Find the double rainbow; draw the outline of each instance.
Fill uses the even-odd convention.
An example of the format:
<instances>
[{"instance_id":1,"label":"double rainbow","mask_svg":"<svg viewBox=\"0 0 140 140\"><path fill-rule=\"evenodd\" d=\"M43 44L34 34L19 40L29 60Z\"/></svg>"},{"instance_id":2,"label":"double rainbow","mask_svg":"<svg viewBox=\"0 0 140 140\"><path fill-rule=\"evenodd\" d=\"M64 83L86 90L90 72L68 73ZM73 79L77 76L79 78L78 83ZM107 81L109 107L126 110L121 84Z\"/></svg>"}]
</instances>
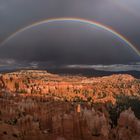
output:
<instances>
[{"instance_id":1,"label":"double rainbow","mask_svg":"<svg viewBox=\"0 0 140 140\"><path fill-rule=\"evenodd\" d=\"M140 56L140 53L138 49L127 39L122 35L110 27L94 21L80 18L69 18L65 17L67 18L53 18L47 19L37 22L34 23L21 29L20 29L14 33L12 34L1 43L1 46L5 45L5 44L16 36L25 31L26 30L30 29L30 28L44 24L60 21L64 22L65 21L70 21L82 23L87 24L94 26L95 26L111 33L121 40L122 41L129 47L139 56Z\"/></svg>"}]
</instances>

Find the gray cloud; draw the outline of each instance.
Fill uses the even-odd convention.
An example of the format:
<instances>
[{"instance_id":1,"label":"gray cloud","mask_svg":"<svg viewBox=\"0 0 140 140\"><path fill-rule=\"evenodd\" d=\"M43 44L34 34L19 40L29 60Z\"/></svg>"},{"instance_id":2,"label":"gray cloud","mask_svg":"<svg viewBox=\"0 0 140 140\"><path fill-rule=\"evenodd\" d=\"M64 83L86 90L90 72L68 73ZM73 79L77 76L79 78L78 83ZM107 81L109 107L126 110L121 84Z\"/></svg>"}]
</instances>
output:
<instances>
[{"instance_id":1,"label":"gray cloud","mask_svg":"<svg viewBox=\"0 0 140 140\"><path fill-rule=\"evenodd\" d=\"M5 66L9 66L15 64L17 62L13 59L0 59L0 67Z\"/></svg>"},{"instance_id":2,"label":"gray cloud","mask_svg":"<svg viewBox=\"0 0 140 140\"><path fill-rule=\"evenodd\" d=\"M44 61L53 63L54 65L75 64L102 64L123 63L127 63L135 61L139 61L139 57L135 53L129 46L117 38L112 34L108 32L94 26L91 27L90 25L82 23L74 22L57 22L46 24L32 28L23 32L11 40L1 47L0 56L4 58L14 59L20 61L25 61L29 62L36 61Z\"/></svg>"},{"instance_id":3,"label":"gray cloud","mask_svg":"<svg viewBox=\"0 0 140 140\"><path fill-rule=\"evenodd\" d=\"M66 68L71 68L86 69L91 69L103 71L117 72L124 71L140 71L140 64L115 64L111 65L68 65L63 67Z\"/></svg>"},{"instance_id":4,"label":"gray cloud","mask_svg":"<svg viewBox=\"0 0 140 140\"><path fill-rule=\"evenodd\" d=\"M136 62L140 59L136 57L133 51L124 44L109 34L103 32L93 28L94 32L86 26L76 25L68 25L61 24L58 29L58 25L53 26L36 28L23 33L6 44L5 48L0 48L0 57L4 59L11 59L15 61L29 62L36 62L45 61L51 63L55 65L72 64L102 64L123 63ZM107 0L43 0L0 0L0 42L6 38L11 34L21 28L31 24L37 21L49 18L58 17L75 17L84 18L97 21L110 26L125 36L135 45L140 49L140 39L139 41L140 32L139 28L140 22L139 12L140 6L140 2L136 0L122 0L115 1ZM61 30L59 30L62 25Z\"/></svg>"}]
</instances>

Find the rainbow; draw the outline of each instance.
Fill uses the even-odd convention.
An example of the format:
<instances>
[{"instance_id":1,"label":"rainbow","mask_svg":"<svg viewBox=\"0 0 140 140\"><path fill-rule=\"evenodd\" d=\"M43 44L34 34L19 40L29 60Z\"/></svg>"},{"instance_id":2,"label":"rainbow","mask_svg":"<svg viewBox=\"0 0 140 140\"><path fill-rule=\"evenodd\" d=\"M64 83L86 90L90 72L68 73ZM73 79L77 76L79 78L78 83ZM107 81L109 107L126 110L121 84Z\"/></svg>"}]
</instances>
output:
<instances>
[{"instance_id":1,"label":"rainbow","mask_svg":"<svg viewBox=\"0 0 140 140\"><path fill-rule=\"evenodd\" d=\"M5 44L13 38L26 30L27 30L33 27L38 26L42 24L52 23L53 22L66 21L70 21L82 23L87 24L98 27L113 34L114 35L122 41L128 46L139 56L140 56L140 53L138 49L126 38L122 35L110 27L106 25L104 25L95 21L85 19L79 18L69 18L65 17L67 18L53 18L47 19L37 22L34 23L21 29L20 29L12 34L1 43L1 46L5 45Z\"/></svg>"}]
</instances>

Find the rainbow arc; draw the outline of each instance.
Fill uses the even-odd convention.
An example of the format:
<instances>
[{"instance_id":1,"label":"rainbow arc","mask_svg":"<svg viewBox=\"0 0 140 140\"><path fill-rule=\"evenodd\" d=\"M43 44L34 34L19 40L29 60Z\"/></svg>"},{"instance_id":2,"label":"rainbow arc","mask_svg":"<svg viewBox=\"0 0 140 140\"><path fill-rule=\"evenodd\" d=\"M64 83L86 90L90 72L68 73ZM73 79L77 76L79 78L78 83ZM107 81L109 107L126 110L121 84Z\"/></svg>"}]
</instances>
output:
<instances>
[{"instance_id":1,"label":"rainbow arc","mask_svg":"<svg viewBox=\"0 0 140 140\"><path fill-rule=\"evenodd\" d=\"M20 29L12 34L1 43L1 46L5 45L6 43L21 33L27 30L36 26L38 26L44 24L55 22L60 21L64 22L65 21L70 21L82 23L87 24L91 24L89 25L95 26L111 33L122 41L129 47L139 56L140 56L140 53L138 49L125 37L110 27L102 24L95 21L85 19L79 18L69 18L65 17L67 18L53 18L47 19L37 22L34 23L21 29Z\"/></svg>"}]
</instances>

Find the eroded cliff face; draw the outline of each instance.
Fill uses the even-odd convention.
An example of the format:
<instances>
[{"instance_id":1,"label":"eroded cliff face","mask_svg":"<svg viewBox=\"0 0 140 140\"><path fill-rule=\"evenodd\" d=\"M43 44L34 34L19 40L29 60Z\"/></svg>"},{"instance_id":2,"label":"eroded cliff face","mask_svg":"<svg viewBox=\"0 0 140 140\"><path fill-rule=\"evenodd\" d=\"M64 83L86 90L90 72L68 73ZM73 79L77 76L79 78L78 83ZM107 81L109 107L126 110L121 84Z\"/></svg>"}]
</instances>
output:
<instances>
[{"instance_id":1,"label":"eroded cliff face","mask_svg":"<svg viewBox=\"0 0 140 140\"><path fill-rule=\"evenodd\" d=\"M130 107L128 110L126 110L120 114L120 117L118 121L118 125L116 130L117 136L118 139L123 140L136 140L140 139L140 120L139 120L135 117L134 113L131 109Z\"/></svg>"},{"instance_id":2,"label":"eroded cliff face","mask_svg":"<svg viewBox=\"0 0 140 140\"><path fill-rule=\"evenodd\" d=\"M46 99L42 99L42 97L26 96L28 97L22 96L10 96L12 97L0 98L0 136L1 140L12 140L16 139L23 140L21 139L28 140L32 140L36 139L43 140L47 139L48 140L55 140L59 139L70 140L111 140L138 140L140 137L140 120L135 117L134 112L130 109L123 111L120 115L118 119L118 124L112 128L110 123L111 121L110 116L107 109L104 105L100 107L96 106L94 107L90 105L84 104L80 105L79 103L74 103L59 101L50 100Z\"/></svg>"},{"instance_id":3,"label":"eroded cliff face","mask_svg":"<svg viewBox=\"0 0 140 140\"><path fill-rule=\"evenodd\" d=\"M84 109L83 111L83 115L85 119L89 130L92 136L102 137L104 137L102 138L107 140L109 137L110 128L109 124L109 120L107 120L107 119L104 114L104 113L97 111L93 110L95 109L93 107L92 110L90 110Z\"/></svg>"},{"instance_id":4,"label":"eroded cliff face","mask_svg":"<svg viewBox=\"0 0 140 140\"><path fill-rule=\"evenodd\" d=\"M136 118L134 113L131 108L121 111L117 118L117 124L112 127L111 115L108 109L109 104L114 108L116 107L116 100L115 96L124 94L128 96L135 96L139 101L139 97L140 81L129 75L115 75L103 77L93 78L66 76L53 75L43 71L22 71L18 72L12 73L2 75L0 79L0 140L17 140L15 139L24 140L75 140L140 140L140 120ZM121 106L116 109L121 110ZM113 112L113 115L117 112Z\"/></svg>"},{"instance_id":5,"label":"eroded cliff face","mask_svg":"<svg viewBox=\"0 0 140 140\"><path fill-rule=\"evenodd\" d=\"M29 70L31 71L21 71L12 73L4 74L1 76L0 81L0 88L6 90L10 92L17 93L26 94L24 93L38 95L44 94L43 95L53 96L58 99L66 100L70 101L77 100L81 100L85 101L106 103L107 102L112 102L114 105L116 101L114 97L117 95L124 94L130 96L139 96L140 90L140 80L136 79L130 75L120 75L122 74L95 78L89 78L77 76L61 76L48 73L45 71L33 71Z\"/></svg>"}]
</instances>

